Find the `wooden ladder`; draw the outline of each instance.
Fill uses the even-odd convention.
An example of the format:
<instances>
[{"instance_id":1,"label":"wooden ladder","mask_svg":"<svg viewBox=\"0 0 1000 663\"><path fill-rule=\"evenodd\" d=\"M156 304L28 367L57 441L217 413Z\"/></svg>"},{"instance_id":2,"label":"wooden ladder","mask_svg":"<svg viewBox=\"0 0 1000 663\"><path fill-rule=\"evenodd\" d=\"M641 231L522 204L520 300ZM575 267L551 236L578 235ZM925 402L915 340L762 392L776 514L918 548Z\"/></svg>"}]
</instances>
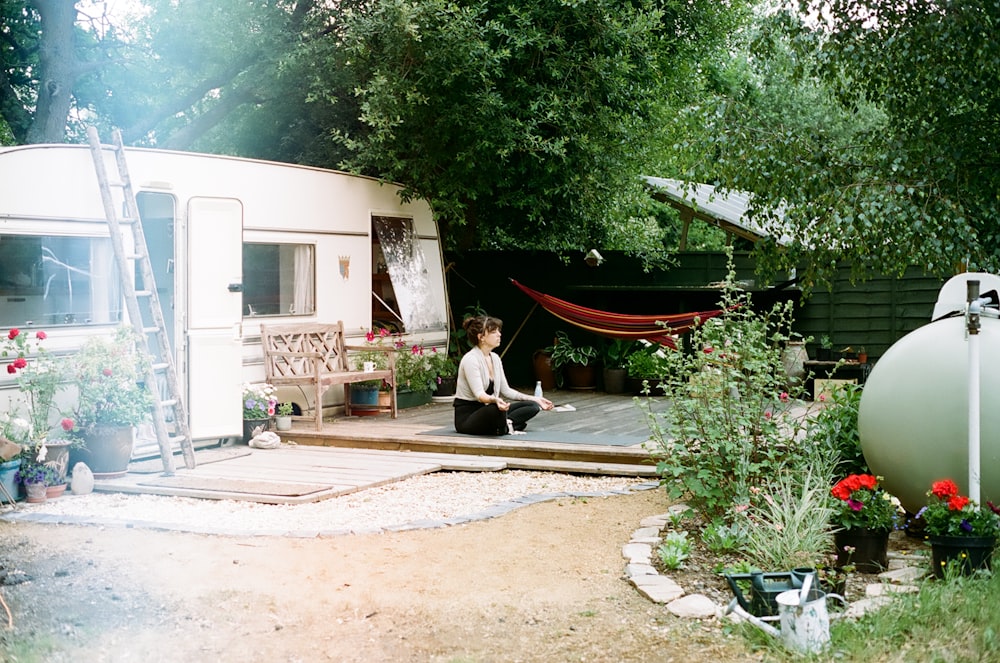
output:
<instances>
[{"instance_id":1,"label":"wooden ladder","mask_svg":"<svg viewBox=\"0 0 1000 663\"><path fill-rule=\"evenodd\" d=\"M173 448L176 443L180 444L186 467L193 469L196 464L187 415L179 385L175 363L157 290L145 236L143 232L134 191L131 184L120 131L114 129L112 146L101 145L96 127L89 126L87 133L125 299L129 320L137 335L137 346L153 359L147 365L146 382L153 396L152 418L165 475L174 474ZM114 154L120 181L110 182L104 160L106 151ZM118 217L112 192L112 186L122 188L125 211L123 219ZM122 233L122 225L130 227L133 240L133 251L127 254ZM173 425L172 432L168 427L168 412ZM150 338L155 339L155 348Z\"/></svg>"}]
</instances>

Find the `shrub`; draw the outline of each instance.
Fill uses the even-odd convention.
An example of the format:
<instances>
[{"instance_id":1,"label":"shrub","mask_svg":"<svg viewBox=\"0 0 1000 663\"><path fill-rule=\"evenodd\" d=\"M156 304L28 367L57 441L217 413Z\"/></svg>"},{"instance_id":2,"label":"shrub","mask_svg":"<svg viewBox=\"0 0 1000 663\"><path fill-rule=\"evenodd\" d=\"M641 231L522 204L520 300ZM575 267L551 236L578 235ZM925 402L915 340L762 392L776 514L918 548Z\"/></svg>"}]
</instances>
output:
<instances>
[{"instance_id":1,"label":"shrub","mask_svg":"<svg viewBox=\"0 0 1000 663\"><path fill-rule=\"evenodd\" d=\"M779 303L761 315L755 312L749 295L736 286L730 259L730 271L722 292L722 315L697 327L691 333L691 352L674 352L667 355L672 367L663 380L663 389L672 406L661 413L647 412L661 481L672 499L685 499L710 520L725 516L733 506L751 504L751 489L786 471L794 471L808 463L811 452L802 448L804 417L792 408L802 389L789 393L782 355L790 336L793 302Z\"/></svg>"}]
</instances>

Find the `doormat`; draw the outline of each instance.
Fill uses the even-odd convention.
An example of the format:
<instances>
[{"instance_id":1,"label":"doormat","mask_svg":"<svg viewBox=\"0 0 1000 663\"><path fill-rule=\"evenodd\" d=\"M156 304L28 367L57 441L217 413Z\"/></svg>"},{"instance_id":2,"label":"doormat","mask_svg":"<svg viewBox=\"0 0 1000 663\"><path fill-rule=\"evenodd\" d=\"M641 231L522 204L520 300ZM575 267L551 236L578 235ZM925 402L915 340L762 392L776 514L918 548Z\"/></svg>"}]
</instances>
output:
<instances>
[{"instance_id":1,"label":"doormat","mask_svg":"<svg viewBox=\"0 0 1000 663\"><path fill-rule=\"evenodd\" d=\"M162 477L137 483L141 486L173 488L206 491L269 495L288 497L305 495L332 488L330 484L312 484L243 479L211 477L181 476L175 476L169 477Z\"/></svg>"},{"instance_id":2,"label":"doormat","mask_svg":"<svg viewBox=\"0 0 1000 663\"><path fill-rule=\"evenodd\" d=\"M562 431L531 429L530 424L524 435L482 436L462 434L455 431L454 427L448 426L418 433L420 435L429 435L475 439L503 440L515 443L527 441L536 442L548 442L578 444L597 446L607 445L614 446L633 446L646 442L649 436L637 435L613 435L578 433Z\"/></svg>"},{"instance_id":3,"label":"doormat","mask_svg":"<svg viewBox=\"0 0 1000 663\"><path fill-rule=\"evenodd\" d=\"M195 458L196 466L201 466L207 464L250 455L253 451L248 446L239 447L208 449L195 451ZM145 474L158 474L163 472L163 463L161 458L157 457L151 459L129 463L128 473ZM182 453L174 453L174 467L184 467L184 459Z\"/></svg>"}]
</instances>

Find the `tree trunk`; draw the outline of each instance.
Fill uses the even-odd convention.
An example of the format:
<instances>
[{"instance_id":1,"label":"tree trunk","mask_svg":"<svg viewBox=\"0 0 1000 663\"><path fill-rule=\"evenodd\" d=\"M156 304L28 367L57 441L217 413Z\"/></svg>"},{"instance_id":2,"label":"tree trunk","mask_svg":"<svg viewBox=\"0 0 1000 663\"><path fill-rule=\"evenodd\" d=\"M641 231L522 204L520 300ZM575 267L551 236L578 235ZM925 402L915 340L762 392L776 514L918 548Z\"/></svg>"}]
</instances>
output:
<instances>
[{"instance_id":1,"label":"tree trunk","mask_svg":"<svg viewBox=\"0 0 1000 663\"><path fill-rule=\"evenodd\" d=\"M74 0L33 0L30 4L34 5L40 14L42 27L39 48L39 82L35 115L27 136L27 143L60 143L65 141L67 121L72 102L72 90L78 71L74 48L74 26L77 14Z\"/></svg>"}]
</instances>

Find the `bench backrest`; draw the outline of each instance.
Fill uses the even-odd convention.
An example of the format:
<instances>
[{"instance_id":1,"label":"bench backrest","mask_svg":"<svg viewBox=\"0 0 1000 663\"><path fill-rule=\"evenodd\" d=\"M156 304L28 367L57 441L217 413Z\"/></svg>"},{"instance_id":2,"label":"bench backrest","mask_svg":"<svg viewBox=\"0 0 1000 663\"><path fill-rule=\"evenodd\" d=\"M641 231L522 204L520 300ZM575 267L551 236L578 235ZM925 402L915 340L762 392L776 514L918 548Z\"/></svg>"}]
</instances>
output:
<instances>
[{"instance_id":1,"label":"bench backrest","mask_svg":"<svg viewBox=\"0 0 1000 663\"><path fill-rule=\"evenodd\" d=\"M261 334L266 376L268 381L283 378L305 377L314 375L313 357L319 357L319 373L336 373L350 370L345 346L342 320L335 324L325 324L309 323L286 325L261 325Z\"/></svg>"}]
</instances>

